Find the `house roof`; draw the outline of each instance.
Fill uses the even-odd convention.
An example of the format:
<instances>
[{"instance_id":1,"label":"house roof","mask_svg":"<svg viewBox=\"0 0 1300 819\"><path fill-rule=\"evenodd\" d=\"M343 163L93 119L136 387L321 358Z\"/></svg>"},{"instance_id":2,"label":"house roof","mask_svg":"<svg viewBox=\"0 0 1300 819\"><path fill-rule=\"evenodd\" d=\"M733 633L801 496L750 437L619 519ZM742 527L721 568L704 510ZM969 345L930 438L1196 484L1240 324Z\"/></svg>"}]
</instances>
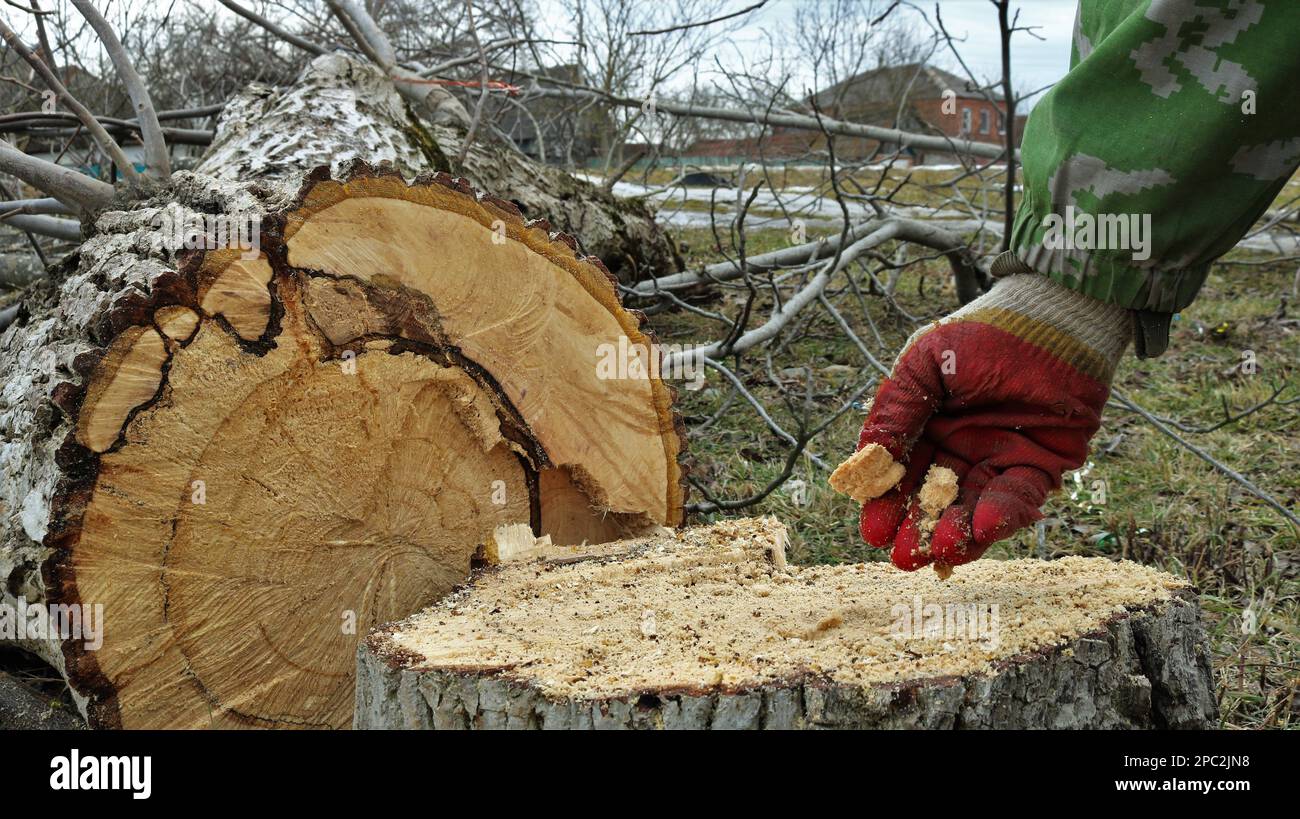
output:
<instances>
[{"instance_id":1,"label":"house roof","mask_svg":"<svg viewBox=\"0 0 1300 819\"><path fill-rule=\"evenodd\" d=\"M868 109L885 104L895 106L904 95L913 100L934 99L941 98L946 90L950 90L959 98L986 99L970 80L928 64L915 62L896 66L884 66L858 74L817 93L810 98L821 108ZM999 91L990 88L988 96L995 100L1002 99Z\"/></svg>"}]
</instances>

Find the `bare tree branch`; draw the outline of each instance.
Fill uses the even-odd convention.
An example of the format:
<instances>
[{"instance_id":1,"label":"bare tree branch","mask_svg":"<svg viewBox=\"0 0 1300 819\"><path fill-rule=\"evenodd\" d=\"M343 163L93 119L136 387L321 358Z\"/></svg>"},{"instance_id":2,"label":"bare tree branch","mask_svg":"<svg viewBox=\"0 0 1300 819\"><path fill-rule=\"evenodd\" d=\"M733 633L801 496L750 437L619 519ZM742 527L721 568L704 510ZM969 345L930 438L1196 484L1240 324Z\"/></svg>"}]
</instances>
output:
<instances>
[{"instance_id":1,"label":"bare tree branch","mask_svg":"<svg viewBox=\"0 0 1300 819\"><path fill-rule=\"evenodd\" d=\"M701 21L685 23L655 30L644 30L628 32L630 36L658 35L680 31L692 28L707 26L746 15L765 6L768 0L758 0L760 1L740 10L724 15Z\"/></svg>"},{"instance_id":2,"label":"bare tree branch","mask_svg":"<svg viewBox=\"0 0 1300 819\"><path fill-rule=\"evenodd\" d=\"M54 198L42 198L40 199L22 199L5 202L0 202L0 215L17 211L30 214L57 215L75 215L77 210Z\"/></svg>"},{"instance_id":3,"label":"bare tree branch","mask_svg":"<svg viewBox=\"0 0 1300 819\"><path fill-rule=\"evenodd\" d=\"M799 457L804 454L809 443L853 406L867 390L876 385L877 379L873 377L852 394L838 409L814 428L809 429L807 423L811 408L811 380L809 380L804 419L799 422L799 433L787 455L782 471L760 491L746 498L734 500L722 500L714 497L704 485L691 478L691 484L701 492L707 502L690 505L691 511L705 513L724 510L732 511L750 506L760 502L782 485L790 478ZM813 453L807 453L810 460L819 461Z\"/></svg>"},{"instance_id":4,"label":"bare tree branch","mask_svg":"<svg viewBox=\"0 0 1300 819\"><path fill-rule=\"evenodd\" d=\"M899 236L900 228L897 223L886 223L864 238L853 243L843 250L837 258L824 263L816 275L783 305L775 309L767 322L741 335L731 346L730 353L737 353L772 339L806 306L815 300L825 288L833 274L841 270L869 249ZM695 346L665 358L663 368L670 371L688 362L693 365L718 353L725 343L720 341Z\"/></svg>"},{"instance_id":5,"label":"bare tree branch","mask_svg":"<svg viewBox=\"0 0 1300 819\"><path fill-rule=\"evenodd\" d=\"M88 22L104 46L120 79L128 92L140 129L147 172L159 178L168 178L171 172L169 151L149 91L136 71L121 42L112 28L99 12L86 0L70 0L75 7Z\"/></svg>"},{"instance_id":6,"label":"bare tree branch","mask_svg":"<svg viewBox=\"0 0 1300 819\"><path fill-rule=\"evenodd\" d=\"M8 173L70 205L89 211L104 207L113 199L115 192L113 186L79 173L73 170L23 153L4 141L0 139L0 171Z\"/></svg>"},{"instance_id":7,"label":"bare tree branch","mask_svg":"<svg viewBox=\"0 0 1300 819\"><path fill-rule=\"evenodd\" d=\"M1157 415L1160 421L1183 432L1194 434L1204 434L1213 432L1242 420L1271 405L1284 405L1298 399L1278 400L1281 395L1289 386L1288 382L1284 382L1276 386L1270 396L1239 412L1234 412L1229 408L1227 395L1221 396L1222 402L1223 419L1211 424L1198 426L1193 426L1179 420Z\"/></svg>"},{"instance_id":8,"label":"bare tree branch","mask_svg":"<svg viewBox=\"0 0 1300 819\"><path fill-rule=\"evenodd\" d=\"M1201 448L1182 437L1153 414L1112 388L1112 396L1124 406L1141 416L1164 434L1210 465L1215 469L1243 487L1277 511L1300 532L1300 519L1270 494L1257 486L1243 475L1222 463Z\"/></svg>"},{"instance_id":9,"label":"bare tree branch","mask_svg":"<svg viewBox=\"0 0 1300 819\"><path fill-rule=\"evenodd\" d=\"M373 62L388 71L396 67L395 58L387 39L363 10L359 11L355 5L341 0L326 0L327 4L340 23L348 32L362 52ZM369 23L365 26L360 24L358 18L363 18Z\"/></svg>"},{"instance_id":10,"label":"bare tree branch","mask_svg":"<svg viewBox=\"0 0 1300 819\"><path fill-rule=\"evenodd\" d=\"M231 0L217 0L225 7L236 14L256 24L275 36L301 49L318 56L325 54L327 50L322 46L300 37L282 28L263 16Z\"/></svg>"},{"instance_id":11,"label":"bare tree branch","mask_svg":"<svg viewBox=\"0 0 1300 819\"><path fill-rule=\"evenodd\" d=\"M22 285L28 281L19 281L20 277L29 281L35 278L36 271L19 263L0 265L0 282L11 285L17 284ZM40 272L44 272L48 262L39 242L32 232L24 231L25 237L40 265ZM5 184L0 183L0 193L9 198L13 195ZM10 262L9 257L0 257L5 262Z\"/></svg>"},{"instance_id":12,"label":"bare tree branch","mask_svg":"<svg viewBox=\"0 0 1300 819\"><path fill-rule=\"evenodd\" d=\"M0 310L0 333L4 332L15 320L21 307L21 303L16 302Z\"/></svg>"},{"instance_id":13,"label":"bare tree branch","mask_svg":"<svg viewBox=\"0 0 1300 819\"><path fill-rule=\"evenodd\" d=\"M705 357L702 362L707 366L720 372L724 377L728 379L736 390L751 406L772 432L785 441L793 446L798 446L797 439L780 426L770 415L762 404L744 385L740 378L729 369L716 360ZM825 462L810 453L809 457L821 468L827 468Z\"/></svg>"},{"instance_id":14,"label":"bare tree branch","mask_svg":"<svg viewBox=\"0 0 1300 819\"><path fill-rule=\"evenodd\" d=\"M1017 102L1012 85L1011 50L1011 38L1014 31L1014 22L1008 22L1009 0L995 0L999 18L1002 75L1001 82L1005 110L1004 117L1004 143L1007 156L1007 168L1004 184L1004 227L1001 247L1003 251L1009 250L1015 213L1016 153L1016 110Z\"/></svg>"},{"instance_id":15,"label":"bare tree branch","mask_svg":"<svg viewBox=\"0 0 1300 819\"><path fill-rule=\"evenodd\" d=\"M380 64L387 68L391 68L397 64L396 55L387 36L379 27L371 15L366 11L364 6L353 0L337 0L353 20L373 49L377 52Z\"/></svg>"},{"instance_id":16,"label":"bare tree branch","mask_svg":"<svg viewBox=\"0 0 1300 819\"><path fill-rule=\"evenodd\" d=\"M997 159L1004 157L1004 150L999 146L971 140L912 133L890 128L846 122L823 117L821 123L814 117L786 111L756 112L655 99L656 110L684 117L695 117L760 125L778 126L802 130L823 131L840 136L867 138L908 148ZM561 82L554 78L514 68L516 73L538 81L552 83L564 87L541 87L536 90L539 95L572 99L596 98L621 107L641 109L646 101L603 92L597 89Z\"/></svg>"},{"instance_id":17,"label":"bare tree branch","mask_svg":"<svg viewBox=\"0 0 1300 819\"><path fill-rule=\"evenodd\" d=\"M435 82L424 78L418 71L412 71L390 62L386 66L382 61L385 54L391 55L393 51L386 37L362 7L352 2L353 14L344 13L344 18L353 23L352 29L360 43L366 43L368 56L389 72L399 93L413 104L423 109L432 122L455 122L468 128L470 115L455 97ZM263 28L272 34L302 49L319 56L328 52L323 47L288 32L264 17L230 0L218 0L227 8ZM375 42L367 39L367 33L377 38Z\"/></svg>"},{"instance_id":18,"label":"bare tree branch","mask_svg":"<svg viewBox=\"0 0 1300 819\"><path fill-rule=\"evenodd\" d=\"M458 164L463 164L475 137L489 93L489 78L487 58L478 34L474 18L474 12L472 0L465 0L469 34L476 50L480 65L480 86L478 99L471 117L469 126L458 156Z\"/></svg>"},{"instance_id":19,"label":"bare tree branch","mask_svg":"<svg viewBox=\"0 0 1300 819\"><path fill-rule=\"evenodd\" d=\"M73 96L49 67L23 43L16 33L0 20L0 34L13 49L37 71L48 86L78 117L91 134L98 146L118 167L128 181L133 184L138 183L139 177L132 162L128 159L120 146L108 133L89 110Z\"/></svg>"},{"instance_id":20,"label":"bare tree branch","mask_svg":"<svg viewBox=\"0 0 1300 819\"><path fill-rule=\"evenodd\" d=\"M765 272L781 268L805 265L834 254L840 247L842 233L838 233L803 244L752 256L747 259L747 266L753 272ZM699 271L691 271L664 276L639 282L631 289L634 294L640 296L652 296L660 291L681 290L712 282L733 280L743 275L733 259L708 265ZM849 241L855 241L879 226L878 222L872 221L853 225L848 236Z\"/></svg>"},{"instance_id":21,"label":"bare tree branch","mask_svg":"<svg viewBox=\"0 0 1300 819\"><path fill-rule=\"evenodd\" d=\"M19 133L50 137L61 137L79 134L82 130L76 116L64 113L43 114L39 113L24 118L8 119L13 115L0 116L0 133ZM161 132L169 143L205 146L212 142L215 131L162 127ZM110 134L140 133L140 124L132 120L123 120L101 116L96 118ZM77 122L77 127L58 127L65 121Z\"/></svg>"},{"instance_id":22,"label":"bare tree branch","mask_svg":"<svg viewBox=\"0 0 1300 819\"><path fill-rule=\"evenodd\" d=\"M37 215L11 212L0 216L0 226L9 226L26 232L55 238L66 241L78 243L82 241L80 221L44 215Z\"/></svg>"},{"instance_id":23,"label":"bare tree branch","mask_svg":"<svg viewBox=\"0 0 1300 819\"><path fill-rule=\"evenodd\" d=\"M446 73L455 68L471 64L477 64L482 60L479 53L455 58L418 71L421 77L432 78ZM532 42L530 38L520 37L483 45L483 52L493 52Z\"/></svg>"},{"instance_id":24,"label":"bare tree branch","mask_svg":"<svg viewBox=\"0 0 1300 819\"><path fill-rule=\"evenodd\" d=\"M616 184L639 162L647 155L648 151L644 146L630 151L622 164L609 175L606 178L602 184L603 189L612 193Z\"/></svg>"},{"instance_id":25,"label":"bare tree branch","mask_svg":"<svg viewBox=\"0 0 1300 819\"><path fill-rule=\"evenodd\" d=\"M888 216L883 219L864 222L852 226L848 239L853 242L886 225L890 225L894 238L934 249L948 257L960 292L969 287L978 287L978 279L986 274L976 263L967 245L959 236L943 227L918 220ZM712 282L735 280L743 275L734 259L713 264L700 270L673 274L639 282L630 290L634 295L650 297L661 291L686 289ZM754 256L747 260L747 270L762 272L784 267L802 265L833 255L840 248L840 235L835 235L804 244Z\"/></svg>"}]
</instances>

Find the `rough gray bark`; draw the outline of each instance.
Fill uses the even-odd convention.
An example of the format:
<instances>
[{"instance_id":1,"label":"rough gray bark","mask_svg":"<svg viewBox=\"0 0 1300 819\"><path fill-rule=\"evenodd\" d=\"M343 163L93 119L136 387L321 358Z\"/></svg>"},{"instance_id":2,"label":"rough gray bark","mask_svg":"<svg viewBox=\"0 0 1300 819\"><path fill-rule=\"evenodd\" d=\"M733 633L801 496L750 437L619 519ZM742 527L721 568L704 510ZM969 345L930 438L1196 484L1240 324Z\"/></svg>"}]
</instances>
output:
<instances>
[{"instance_id":1,"label":"rough gray bark","mask_svg":"<svg viewBox=\"0 0 1300 819\"><path fill-rule=\"evenodd\" d=\"M313 59L293 86L282 88L253 84L227 103L218 122L217 134L195 171L224 181L277 180L298 176L316 166L329 165L334 173L357 158L374 164L389 162L407 178L429 171L446 170L445 159L404 104L391 83L378 69L340 54L329 54Z\"/></svg>"},{"instance_id":2,"label":"rough gray bark","mask_svg":"<svg viewBox=\"0 0 1300 819\"><path fill-rule=\"evenodd\" d=\"M635 699L551 702L534 689L495 676L412 670L377 655L369 639L359 647L354 727L404 729L867 729L1032 729L1208 728L1217 724L1217 710L1208 651L1194 598L1186 592L1161 609L1143 609L1115 619L1106 630L1013 662L992 676L920 680L909 684L862 688L835 685L810 677L777 687L741 691L693 693L648 690Z\"/></svg>"},{"instance_id":3,"label":"rough gray bark","mask_svg":"<svg viewBox=\"0 0 1300 819\"><path fill-rule=\"evenodd\" d=\"M291 90L255 85L226 105L215 140L197 170L224 180L258 178L271 179L326 163L337 169L358 158L371 163L390 162L408 178L428 171L444 171L465 177L474 187L515 203L528 219L546 218L555 229L578 236L586 252L599 257L623 281L671 273L683 266L673 243L655 222L653 212L643 201L623 200L561 170L535 162L496 142L481 138L470 145L462 165L456 161L467 133L457 124L423 125L397 93L391 80L374 67L335 53L317 58Z\"/></svg>"}]
</instances>

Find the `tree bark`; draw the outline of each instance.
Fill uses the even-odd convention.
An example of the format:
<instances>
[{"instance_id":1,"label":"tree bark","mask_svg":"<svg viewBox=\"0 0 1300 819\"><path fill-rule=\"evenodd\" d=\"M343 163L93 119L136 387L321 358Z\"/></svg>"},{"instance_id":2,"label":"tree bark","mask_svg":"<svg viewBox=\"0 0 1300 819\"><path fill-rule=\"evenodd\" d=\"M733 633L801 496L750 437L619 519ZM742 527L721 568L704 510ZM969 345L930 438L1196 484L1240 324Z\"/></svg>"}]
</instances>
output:
<instances>
[{"instance_id":1,"label":"tree bark","mask_svg":"<svg viewBox=\"0 0 1300 819\"><path fill-rule=\"evenodd\" d=\"M1145 567L1099 560L1017 561L958 567L957 579L947 585L926 574L906 576L881 564L797 569L783 583L778 550L759 548L782 540L767 523L728 523L721 536L690 530L682 537L608 546L592 556L546 559L484 571L471 587L423 613L375 631L358 650L356 728L472 729L1133 728L1202 728L1215 726L1217 712L1208 654L1194 593L1184 583ZM1001 600L1002 647L968 653L952 634L896 646L878 635L914 593L929 603ZM703 549L710 548L723 572L709 573ZM514 618L514 606L527 607L532 626ZM839 600L840 609L822 617L824 600ZM657 589L695 589L667 599ZM640 632L622 630L629 612L634 629L640 611ZM1035 605L1036 595L1058 601L1061 607ZM748 639L771 625L776 633Z\"/></svg>"},{"instance_id":2,"label":"tree bark","mask_svg":"<svg viewBox=\"0 0 1300 819\"><path fill-rule=\"evenodd\" d=\"M424 124L393 91L392 81L372 66L335 54L317 58L296 86L288 91L256 85L226 105L216 137L198 170L226 180L273 177L328 163L338 168L355 158L391 162L407 177L430 171L445 171L465 178L472 186L514 203L528 219L545 219L556 229L578 238L584 251L596 256L623 282L675 272L684 267L675 245L655 221L653 211L644 201L619 198L558 168L536 162L494 140L480 137L471 144L462 163L458 160L466 134L463 126L445 123ZM305 119L324 126L330 137L321 140L312 129L302 127ZM315 87L317 92L304 95L304 89Z\"/></svg>"},{"instance_id":3,"label":"tree bark","mask_svg":"<svg viewBox=\"0 0 1300 819\"><path fill-rule=\"evenodd\" d=\"M1 337L0 610L57 612L69 629L18 631L0 615L0 638L34 652L62 673L93 727L343 727L350 723L356 634L435 600L467 577L473 554L498 525L524 523L559 542L603 540L682 521L681 424L672 412L672 391L656 377L601 379L595 361L602 345L652 344L637 315L622 309L609 272L543 221L526 222L511 202L480 194L444 173L402 178L428 158L394 127L409 123L391 84L339 56L318 59L292 90L252 93L223 120L221 137L196 173L180 172L150 198L100 214L79 253L27 293L19 320ZM256 243L182 241L176 226L255 227Z\"/></svg>"},{"instance_id":4,"label":"tree bark","mask_svg":"<svg viewBox=\"0 0 1300 819\"><path fill-rule=\"evenodd\" d=\"M624 284L682 270L684 265L675 244L655 221L653 209L643 200L624 199L560 169L534 161L496 142L480 139L471 145L463 163L452 171L465 177L474 185L514 202L528 218L546 218L558 229L581 238L583 249L600 258ZM465 132L454 125L433 126L432 133L447 157L458 157Z\"/></svg>"}]
</instances>

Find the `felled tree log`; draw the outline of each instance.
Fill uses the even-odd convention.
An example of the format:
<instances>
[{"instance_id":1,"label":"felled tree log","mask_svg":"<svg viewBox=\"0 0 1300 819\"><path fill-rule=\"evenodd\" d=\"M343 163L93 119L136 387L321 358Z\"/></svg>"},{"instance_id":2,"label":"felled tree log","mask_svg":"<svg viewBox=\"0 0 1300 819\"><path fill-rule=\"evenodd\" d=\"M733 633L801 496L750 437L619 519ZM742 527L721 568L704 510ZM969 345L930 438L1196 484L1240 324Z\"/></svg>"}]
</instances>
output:
<instances>
[{"instance_id":1,"label":"felled tree log","mask_svg":"<svg viewBox=\"0 0 1300 819\"><path fill-rule=\"evenodd\" d=\"M465 134L454 125L432 126L431 132L448 157L455 173L465 177L474 185L516 203L529 218L545 218L561 230L580 238L586 251L601 258L621 282L628 284L680 270L685 266L673 242L655 221L655 212L644 200L619 197L560 169L534 161L500 143L479 137L471 146L462 163L458 159Z\"/></svg>"},{"instance_id":2,"label":"felled tree log","mask_svg":"<svg viewBox=\"0 0 1300 819\"><path fill-rule=\"evenodd\" d=\"M596 365L603 345L650 348L638 314L622 309L609 271L544 221L527 222L509 201L482 195L443 173L407 182L392 125L403 107L391 87L358 85L350 61L328 56L313 63L297 86L235 124L226 116L221 140L196 173L179 172L149 197L100 214L80 252L25 294L19 319L0 337L0 605L103 609L103 645L96 650L67 632L19 633L0 619L0 639L38 654L62 673L93 727L346 726L351 721L356 635L433 601L467 576L473 553L499 525L524 523L558 543L599 542L681 522L684 487L677 459L683 444L670 389L656 377L605 379ZM240 247L214 227L248 225L258 247ZM212 234L197 250L177 241L197 223ZM294 170L323 156L334 169ZM382 170L356 161L359 156L389 161Z\"/></svg>"},{"instance_id":3,"label":"felled tree log","mask_svg":"<svg viewBox=\"0 0 1300 819\"><path fill-rule=\"evenodd\" d=\"M1208 654L1192 589L1173 577L1133 563L1091 559L980 561L944 583L928 573L903 574L883 563L794 569L783 560L784 528L768 519L739 521L587 550L554 550L543 558L486 569L467 587L417 615L379 629L359 649L355 726L362 728L482 729L487 728L1193 728L1213 725L1216 713Z\"/></svg>"},{"instance_id":4,"label":"felled tree log","mask_svg":"<svg viewBox=\"0 0 1300 819\"><path fill-rule=\"evenodd\" d=\"M363 166L341 181L316 173L287 206L262 213L261 253L250 259L230 248L189 254L174 268L150 253L152 208L102 217L73 272L28 301L29 317L4 335L5 542L0 554L4 601L104 607L105 643L95 652L59 635L27 643L64 673L95 726L344 726L350 721L355 634L432 602L467 576L473 553L498 525L523 522L561 542L600 541L681 522L683 492L670 390L656 379L600 379L595 363L600 344L650 343L600 265L499 200L479 196L443 174L409 184Z\"/></svg>"},{"instance_id":5,"label":"felled tree log","mask_svg":"<svg viewBox=\"0 0 1300 819\"><path fill-rule=\"evenodd\" d=\"M254 85L232 100L224 108L215 141L197 170L221 179L276 178L326 163L338 167L354 159L390 162L407 177L440 170L465 178L472 186L514 203L528 219L546 219L555 229L580 239L584 252L599 257L620 280L628 282L681 269L682 261L671 238L656 224L653 210L641 200L621 199L556 167L538 163L481 133L461 157L466 133L455 124L424 124L395 93L391 80L373 65L357 62L339 53L316 58L295 86L283 89Z\"/></svg>"}]
</instances>

